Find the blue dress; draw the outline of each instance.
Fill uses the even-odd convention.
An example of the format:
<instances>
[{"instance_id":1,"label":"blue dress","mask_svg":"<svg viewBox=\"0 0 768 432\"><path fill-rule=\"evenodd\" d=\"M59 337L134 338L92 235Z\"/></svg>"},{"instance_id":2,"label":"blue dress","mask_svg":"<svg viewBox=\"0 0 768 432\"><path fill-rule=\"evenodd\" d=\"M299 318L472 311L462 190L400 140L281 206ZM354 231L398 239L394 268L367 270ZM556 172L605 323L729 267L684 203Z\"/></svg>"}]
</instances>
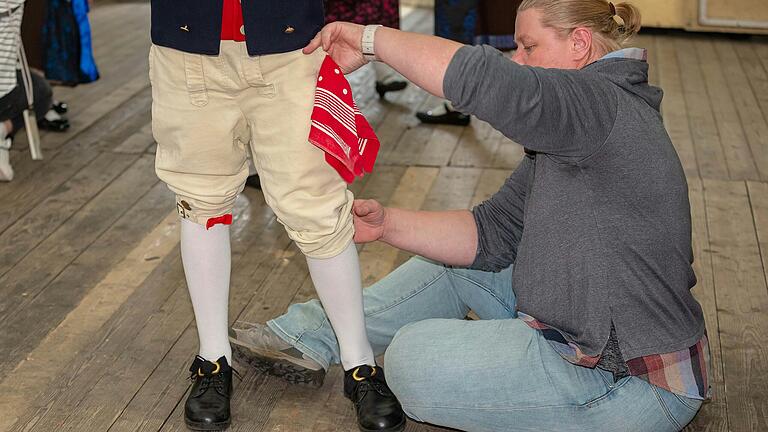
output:
<instances>
[{"instance_id":1,"label":"blue dress","mask_svg":"<svg viewBox=\"0 0 768 432\"><path fill-rule=\"evenodd\" d=\"M46 78L67 85L74 85L91 82L99 78L92 51L90 27L87 16L88 9L87 0L49 0L45 22L43 27L44 63Z\"/></svg>"},{"instance_id":2,"label":"blue dress","mask_svg":"<svg viewBox=\"0 0 768 432\"><path fill-rule=\"evenodd\" d=\"M89 8L87 0L72 0L72 7L79 31L80 47L80 82L85 83L97 80L99 76L92 50L91 37L91 31L88 16Z\"/></svg>"},{"instance_id":3,"label":"blue dress","mask_svg":"<svg viewBox=\"0 0 768 432\"><path fill-rule=\"evenodd\" d=\"M466 44L472 44L475 39L475 33L478 16L478 0L435 0L435 35L441 37L449 39Z\"/></svg>"}]
</instances>

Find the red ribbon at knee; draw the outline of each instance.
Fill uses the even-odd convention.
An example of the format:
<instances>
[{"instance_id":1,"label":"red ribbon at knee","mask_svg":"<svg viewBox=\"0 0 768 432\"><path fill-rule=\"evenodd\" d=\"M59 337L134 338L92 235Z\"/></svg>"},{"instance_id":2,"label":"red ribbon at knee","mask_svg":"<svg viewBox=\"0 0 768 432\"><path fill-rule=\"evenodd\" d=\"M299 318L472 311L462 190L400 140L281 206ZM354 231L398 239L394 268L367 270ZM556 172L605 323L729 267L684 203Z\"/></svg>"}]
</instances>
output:
<instances>
[{"instance_id":1,"label":"red ribbon at knee","mask_svg":"<svg viewBox=\"0 0 768 432\"><path fill-rule=\"evenodd\" d=\"M225 214L225 215L208 219L206 223L206 229L210 229L212 227L217 224L230 225L232 224L232 214Z\"/></svg>"}]
</instances>

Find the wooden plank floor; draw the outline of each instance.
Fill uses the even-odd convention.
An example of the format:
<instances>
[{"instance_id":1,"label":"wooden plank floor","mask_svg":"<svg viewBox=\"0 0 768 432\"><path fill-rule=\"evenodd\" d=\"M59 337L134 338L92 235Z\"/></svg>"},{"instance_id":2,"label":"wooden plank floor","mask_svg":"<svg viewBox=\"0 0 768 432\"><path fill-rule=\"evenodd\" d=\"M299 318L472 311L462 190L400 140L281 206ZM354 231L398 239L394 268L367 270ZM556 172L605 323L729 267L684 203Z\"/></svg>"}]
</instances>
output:
<instances>
[{"instance_id":1,"label":"wooden plank floor","mask_svg":"<svg viewBox=\"0 0 768 432\"><path fill-rule=\"evenodd\" d=\"M72 128L67 134L44 134L45 161L30 161L22 135L15 144L11 158L18 177L10 184L0 184L0 350L0 431L181 431L183 402L189 387L185 372L198 344L178 249L178 225L171 194L153 173L154 144L150 124L151 94L147 77L149 4L117 2L98 4L92 13L95 53L103 76L99 82L75 88L56 88L57 97L70 103ZM693 290L705 309L713 361L713 399L705 405L687 431L768 431L768 175L768 39L647 32L635 42L650 49L651 81L664 87L663 117L689 179L698 285ZM522 149L476 118L468 128L420 125L412 113L440 102L414 86L380 101L374 92L372 73L365 69L351 76L356 98L384 142L376 172L351 186L358 197L376 198L389 205L415 209L468 208L493 194L522 157ZM305 262L257 191L249 189L238 199L232 231L233 265L230 318L263 321L282 313L289 304L314 297ZM232 431L355 431L352 408L341 394L341 370L333 367L323 388L315 390L292 386L271 377L249 373L237 384ZM409 256L381 243L363 246L360 255L366 285L382 277ZM431 32L431 10L416 9L405 15L404 26L414 31ZM407 431L440 431L446 429L410 422Z\"/></svg>"}]
</instances>

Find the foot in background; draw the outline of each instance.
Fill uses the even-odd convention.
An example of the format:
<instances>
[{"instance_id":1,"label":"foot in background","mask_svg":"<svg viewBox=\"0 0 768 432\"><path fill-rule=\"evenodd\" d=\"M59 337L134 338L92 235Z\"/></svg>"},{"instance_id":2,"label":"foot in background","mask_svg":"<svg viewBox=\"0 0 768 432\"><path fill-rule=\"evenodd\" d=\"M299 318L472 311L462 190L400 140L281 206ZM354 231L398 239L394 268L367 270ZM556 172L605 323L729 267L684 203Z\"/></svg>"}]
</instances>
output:
<instances>
[{"instance_id":1,"label":"foot in background","mask_svg":"<svg viewBox=\"0 0 768 432\"><path fill-rule=\"evenodd\" d=\"M384 98L387 92L401 91L407 87L407 81L393 80L388 82L376 81L375 85L375 89L378 94L380 98Z\"/></svg>"},{"instance_id":2,"label":"foot in background","mask_svg":"<svg viewBox=\"0 0 768 432\"><path fill-rule=\"evenodd\" d=\"M38 120L38 126L40 129L55 132L63 132L69 129L70 125L67 119L60 114L58 112L55 108L51 108L45 115L43 118Z\"/></svg>"},{"instance_id":3,"label":"foot in background","mask_svg":"<svg viewBox=\"0 0 768 432\"><path fill-rule=\"evenodd\" d=\"M470 122L470 116L457 111L453 110L448 103L444 103L443 106L426 112L417 112L416 115L420 121L426 124L441 124L461 126L467 126Z\"/></svg>"},{"instance_id":4,"label":"foot in background","mask_svg":"<svg viewBox=\"0 0 768 432\"><path fill-rule=\"evenodd\" d=\"M372 65L375 81L375 90L378 94L380 98L384 98L387 92L391 92L400 91L406 88L408 84L406 81L389 66L380 62L373 62Z\"/></svg>"},{"instance_id":5,"label":"foot in background","mask_svg":"<svg viewBox=\"0 0 768 432\"><path fill-rule=\"evenodd\" d=\"M52 109L57 113L62 115L67 113L68 111L68 105L66 102L58 101L53 101L52 105Z\"/></svg>"}]
</instances>

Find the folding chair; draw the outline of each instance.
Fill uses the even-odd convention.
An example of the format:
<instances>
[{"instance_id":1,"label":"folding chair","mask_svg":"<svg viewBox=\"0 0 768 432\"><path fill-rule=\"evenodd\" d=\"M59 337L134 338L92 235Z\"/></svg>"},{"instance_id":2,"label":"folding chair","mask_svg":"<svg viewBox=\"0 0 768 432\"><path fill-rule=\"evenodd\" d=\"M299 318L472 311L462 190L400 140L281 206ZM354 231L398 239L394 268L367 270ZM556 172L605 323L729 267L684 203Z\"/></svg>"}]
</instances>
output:
<instances>
[{"instance_id":1,"label":"folding chair","mask_svg":"<svg viewBox=\"0 0 768 432\"><path fill-rule=\"evenodd\" d=\"M34 107L34 103L33 86L31 72L28 63L24 47L20 37L19 44L18 55L21 66L21 74L28 105L27 109L24 110L23 115L31 156L33 160L42 160L43 158L41 147L41 143Z\"/></svg>"}]
</instances>

